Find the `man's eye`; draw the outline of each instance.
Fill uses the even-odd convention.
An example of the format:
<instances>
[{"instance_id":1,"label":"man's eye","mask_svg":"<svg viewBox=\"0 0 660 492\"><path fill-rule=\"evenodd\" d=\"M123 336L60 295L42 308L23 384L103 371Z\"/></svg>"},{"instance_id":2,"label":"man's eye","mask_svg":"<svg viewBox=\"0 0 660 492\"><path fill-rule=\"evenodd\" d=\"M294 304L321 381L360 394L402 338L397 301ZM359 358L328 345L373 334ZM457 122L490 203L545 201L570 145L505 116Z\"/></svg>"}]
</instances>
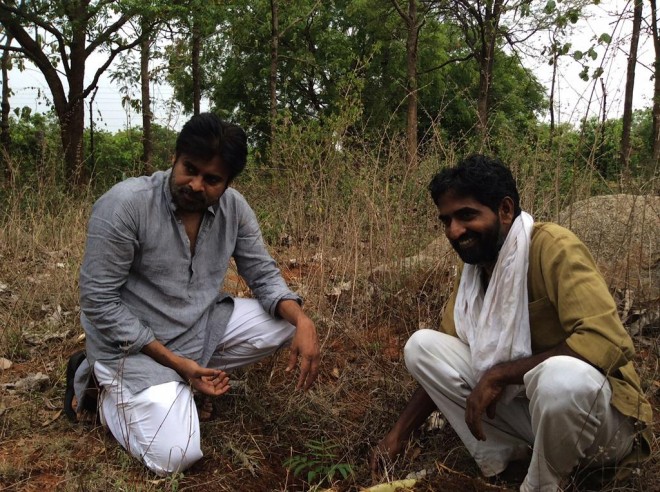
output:
<instances>
[{"instance_id":1,"label":"man's eye","mask_svg":"<svg viewBox=\"0 0 660 492\"><path fill-rule=\"evenodd\" d=\"M185 168L188 173L188 174L192 174L196 175L197 173L197 169L193 166L190 164L185 164Z\"/></svg>"},{"instance_id":2,"label":"man's eye","mask_svg":"<svg viewBox=\"0 0 660 492\"><path fill-rule=\"evenodd\" d=\"M205 176L204 179L205 182L210 185L217 185L222 180L218 177L214 176Z\"/></svg>"}]
</instances>

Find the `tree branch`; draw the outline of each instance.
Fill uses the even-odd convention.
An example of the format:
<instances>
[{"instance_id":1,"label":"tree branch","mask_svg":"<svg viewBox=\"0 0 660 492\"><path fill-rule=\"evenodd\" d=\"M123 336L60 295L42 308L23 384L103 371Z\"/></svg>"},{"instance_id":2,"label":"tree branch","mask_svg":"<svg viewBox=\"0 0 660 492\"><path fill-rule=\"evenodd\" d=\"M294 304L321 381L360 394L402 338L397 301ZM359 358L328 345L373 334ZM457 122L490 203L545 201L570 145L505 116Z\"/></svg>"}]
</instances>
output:
<instances>
[{"instance_id":1,"label":"tree branch","mask_svg":"<svg viewBox=\"0 0 660 492\"><path fill-rule=\"evenodd\" d=\"M433 71L438 70L452 63L464 62L474 58L474 53L470 53L464 57L458 58L454 58L450 59L435 67L419 72L418 71L418 75L421 75L429 73Z\"/></svg>"}]
</instances>

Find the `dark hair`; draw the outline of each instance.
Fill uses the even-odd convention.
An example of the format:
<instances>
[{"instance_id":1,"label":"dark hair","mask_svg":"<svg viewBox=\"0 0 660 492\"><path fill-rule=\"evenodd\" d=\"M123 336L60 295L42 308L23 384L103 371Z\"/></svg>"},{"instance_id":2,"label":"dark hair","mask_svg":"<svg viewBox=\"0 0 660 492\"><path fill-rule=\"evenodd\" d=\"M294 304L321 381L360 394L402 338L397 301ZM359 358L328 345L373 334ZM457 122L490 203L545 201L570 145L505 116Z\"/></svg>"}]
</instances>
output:
<instances>
[{"instance_id":1,"label":"dark hair","mask_svg":"<svg viewBox=\"0 0 660 492\"><path fill-rule=\"evenodd\" d=\"M243 129L237 125L223 120L213 113L202 113L192 117L183 127L176 140L175 153L175 160L183 153L188 155L206 160L219 156L224 164L229 168L231 180L245 169L247 154L247 138Z\"/></svg>"},{"instance_id":2,"label":"dark hair","mask_svg":"<svg viewBox=\"0 0 660 492\"><path fill-rule=\"evenodd\" d=\"M498 159L479 154L473 154L463 159L454 167L444 169L434 176L428 188L434 201L437 205L441 196L450 191L454 192L463 197L472 197L492 210L497 213L502 200L508 196L514 201L514 218L520 214L519 196L515 181L509 169Z\"/></svg>"}]
</instances>

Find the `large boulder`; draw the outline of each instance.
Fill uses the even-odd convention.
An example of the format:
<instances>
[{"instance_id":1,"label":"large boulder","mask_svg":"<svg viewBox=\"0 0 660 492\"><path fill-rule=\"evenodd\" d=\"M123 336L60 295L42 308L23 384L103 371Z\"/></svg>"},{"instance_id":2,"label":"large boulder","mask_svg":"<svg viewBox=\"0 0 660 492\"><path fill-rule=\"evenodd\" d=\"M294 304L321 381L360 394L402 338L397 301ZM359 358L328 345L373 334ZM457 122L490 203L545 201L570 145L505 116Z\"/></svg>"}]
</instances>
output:
<instances>
[{"instance_id":1,"label":"large boulder","mask_svg":"<svg viewBox=\"0 0 660 492\"><path fill-rule=\"evenodd\" d=\"M627 292L634 302L648 303L657 300L660 296L660 197L619 194L615 195L595 196L572 204L560 213L559 222L577 235L589 248L611 289Z\"/></svg>"}]
</instances>

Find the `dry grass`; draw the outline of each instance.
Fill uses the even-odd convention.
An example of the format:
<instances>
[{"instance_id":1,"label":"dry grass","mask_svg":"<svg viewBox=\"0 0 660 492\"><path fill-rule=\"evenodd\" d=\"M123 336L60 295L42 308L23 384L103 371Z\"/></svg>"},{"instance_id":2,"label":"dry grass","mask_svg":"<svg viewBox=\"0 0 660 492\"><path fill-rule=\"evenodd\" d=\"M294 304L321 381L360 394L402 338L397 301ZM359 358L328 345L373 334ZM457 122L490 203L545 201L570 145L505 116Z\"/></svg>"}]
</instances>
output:
<instances>
[{"instance_id":1,"label":"dry grass","mask_svg":"<svg viewBox=\"0 0 660 492\"><path fill-rule=\"evenodd\" d=\"M304 133L287 136L286 161L246 175L236 184L257 211L267 240L291 287L303 294L320 332L323 354L320 378L314 389L305 394L294 391L294 381L283 374L286 354L282 353L234 376L240 381L230 395L215 402L216 420L202 425L204 459L185 474L159 480L131 458L101 428L70 424L59 412L64 391L64 373L67 357L81 346L78 316L77 280L91 198L63 196L45 201L38 196L14 191L0 221L0 354L14 362L13 368L0 374L0 385L40 371L49 379L35 391L12 393L0 389L0 490L41 490L216 490L221 491L306 490L311 488L282 465L292 455L306 452L308 443L321 440L333 444L336 462L350 464L355 474L335 484L337 490L358 490L373 483L366 464L370 449L389 428L415 386L402 364L402 347L409 335L421 326L436 326L451 285L451 256L433 266L395 266L377 276L369 276L374 267L414 255L439 234L433 210L425 188L443 156L453 160L454 150L439 148L423 158L415 171L401 168L400 144L394 141L374 154L356 146L338 147L333 139L311 143ZM415 490L503 490L486 484L452 430L447 427L417 434L405 454L388 473L388 478L402 478L412 471L428 470L430 479L421 482ZM539 218L552 218L566 198L556 192L548 157L513 147L509 151L524 201ZM634 339L639 350L638 365L653 402L658 403L658 340L640 335ZM610 485L605 491L651 490L660 479L657 442L654 457L630 483ZM571 199L589 196L588 177L575 184ZM578 490L590 490L586 484L578 483ZM240 283L228 287L241 292Z\"/></svg>"}]
</instances>

